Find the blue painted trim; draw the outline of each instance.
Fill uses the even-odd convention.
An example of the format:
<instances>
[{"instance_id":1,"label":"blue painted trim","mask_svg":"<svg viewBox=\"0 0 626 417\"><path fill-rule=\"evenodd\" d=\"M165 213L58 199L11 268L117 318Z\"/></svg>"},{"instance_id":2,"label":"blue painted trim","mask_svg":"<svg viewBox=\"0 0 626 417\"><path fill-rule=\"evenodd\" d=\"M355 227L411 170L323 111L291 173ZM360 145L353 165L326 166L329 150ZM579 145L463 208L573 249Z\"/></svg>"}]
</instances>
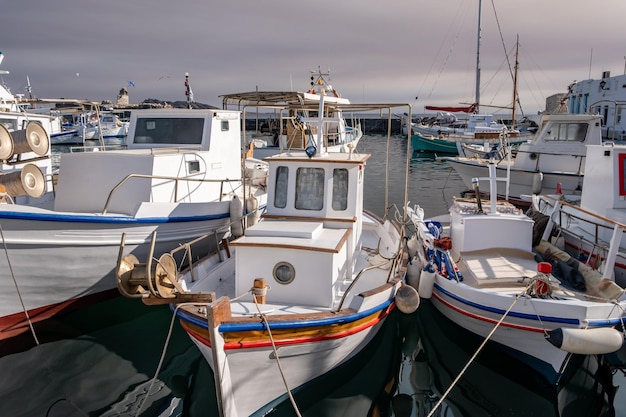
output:
<instances>
[{"instance_id":1,"label":"blue painted trim","mask_svg":"<svg viewBox=\"0 0 626 417\"><path fill-rule=\"evenodd\" d=\"M508 316L520 318L528 320L566 324L579 326L581 322L577 319L569 318L563 318L551 316L540 316L515 312L511 311ZM465 305L502 316L507 311L505 310L496 308L472 302L461 297L446 290L439 285L435 283L435 288L442 293ZM620 318L616 318L612 319L603 319L589 320L589 327L607 327L621 324Z\"/></svg>"},{"instance_id":2,"label":"blue painted trim","mask_svg":"<svg viewBox=\"0 0 626 417\"><path fill-rule=\"evenodd\" d=\"M3 219L26 220L30 221L84 223L127 224L152 224L175 223L213 220L220 219L229 219L230 213L226 212L210 215L180 216L174 217L152 217L136 218L129 216L87 215L83 215L71 213L54 212L46 213L18 212L10 211L0 211L0 221Z\"/></svg>"},{"instance_id":3,"label":"blue painted trim","mask_svg":"<svg viewBox=\"0 0 626 417\"><path fill-rule=\"evenodd\" d=\"M353 322L369 315L387 308L393 301L391 298L382 303L372 308L349 316L342 316L320 319L277 322L271 323L270 328L274 330L293 329L320 326L328 326ZM255 323L233 324L219 324L219 331L222 333L228 332L259 331L268 329L264 322L260 321ZM207 330L208 325L206 320L198 319L197 316L189 314L183 310L179 309L176 314L180 319ZM175 312L175 305L171 304L170 309Z\"/></svg>"},{"instance_id":4,"label":"blue painted trim","mask_svg":"<svg viewBox=\"0 0 626 417\"><path fill-rule=\"evenodd\" d=\"M130 216L84 215L56 213L31 213L2 211L0 214L0 220L4 219L8 219L49 222L92 223L127 224L153 224L186 222L211 220L218 219L227 219L231 215L227 212L211 215L185 216L177 217L155 217L135 218Z\"/></svg>"}]
</instances>

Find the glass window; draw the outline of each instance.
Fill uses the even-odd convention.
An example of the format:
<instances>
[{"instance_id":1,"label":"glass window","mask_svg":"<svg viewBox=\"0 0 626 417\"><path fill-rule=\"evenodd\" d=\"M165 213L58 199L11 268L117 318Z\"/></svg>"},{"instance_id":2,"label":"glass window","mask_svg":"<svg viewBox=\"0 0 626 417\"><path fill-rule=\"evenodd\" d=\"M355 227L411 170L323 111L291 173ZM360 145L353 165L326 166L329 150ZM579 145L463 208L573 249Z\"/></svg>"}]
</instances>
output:
<instances>
[{"instance_id":1,"label":"glass window","mask_svg":"<svg viewBox=\"0 0 626 417\"><path fill-rule=\"evenodd\" d=\"M279 283L285 285L291 283L295 278L295 268L290 263L286 262L280 262L274 266L273 273L274 279Z\"/></svg>"},{"instance_id":2,"label":"glass window","mask_svg":"<svg viewBox=\"0 0 626 417\"><path fill-rule=\"evenodd\" d=\"M322 210L324 201L324 184L325 172L323 168L306 168L302 167L297 169L296 178L295 208L302 210Z\"/></svg>"},{"instance_id":3,"label":"glass window","mask_svg":"<svg viewBox=\"0 0 626 417\"><path fill-rule=\"evenodd\" d=\"M202 136L204 125L204 118L138 118L136 126L135 137L135 143L148 143L159 144L182 145L198 145L202 143Z\"/></svg>"},{"instance_id":4,"label":"glass window","mask_svg":"<svg viewBox=\"0 0 626 417\"><path fill-rule=\"evenodd\" d=\"M276 171L275 195L274 196L274 206L278 208L285 208L287 203L288 189L288 175L289 171L288 167L284 166L279 166Z\"/></svg>"},{"instance_id":5,"label":"glass window","mask_svg":"<svg viewBox=\"0 0 626 417\"><path fill-rule=\"evenodd\" d=\"M228 131L229 129L229 121L227 120L222 120L221 123L221 131Z\"/></svg>"},{"instance_id":6,"label":"glass window","mask_svg":"<svg viewBox=\"0 0 626 417\"><path fill-rule=\"evenodd\" d=\"M546 141L574 141L583 142L585 139L588 127L587 123L557 123L552 125L546 136Z\"/></svg>"},{"instance_id":7,"label":"glass window","mask_svg":"<svg viewBox=\"0 0 626 417\"><path fill-rule=\"evenodd\" d=\"M348 173L347 169L334 169L333 174L333 185L332 206L333 210L338 211L342 211L347 209L348 183Z\"/></svg>"}]
</instances>

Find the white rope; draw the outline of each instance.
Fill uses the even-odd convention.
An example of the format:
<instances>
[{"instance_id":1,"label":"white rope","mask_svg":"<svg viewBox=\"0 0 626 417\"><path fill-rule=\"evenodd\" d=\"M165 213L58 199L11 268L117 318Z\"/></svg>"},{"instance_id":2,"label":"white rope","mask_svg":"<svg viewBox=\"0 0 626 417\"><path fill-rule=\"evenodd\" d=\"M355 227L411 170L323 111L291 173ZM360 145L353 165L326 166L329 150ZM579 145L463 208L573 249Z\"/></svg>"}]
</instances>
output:
<instances>
[{"instance_id":1,"label":"white rope","mask_svg":"<svg viewBox=\"0 0 626 417\"><path fill-rule=\"evenodd\" d=\"M161 368L163 364L168 345L170 340L176 318L178 309L184 305L195 305L195 303L182 303L176 305L175 311L173 312L165 343L162 351L161 356L153 377L147 391L136 412L134 416L139 416L145 404L156 381Z\"/></svg>"},{"instance_id":2,"label":"white rope","mask_svg":"<svg viewBox=\"0 0 626 417\"><path fill-rule=\"evenodd\" d=\"M253 299L258 311L266 326L270 340L276 360L276 362L288 396L296 414L298 417L302 417L297 405L286 380L280 361L279 357L273 337L266 315L262 313L255 297L253 295Z\"/></svg>"},{"instance_id":3,"label":"white rope","mask_svg":"<svg viewBox=\"0 0 626 417\"><path fill-rule=\"evenodd\" d=\"M6 243L1 225L0 226L0 237L1 237L5 254L10 273L13 280L20 303L25 314L25 316L36 344L39 345L40 343L35 332L34 327L24 303L21 293L14 274L10 260Z\"/></svg>"},{"instance_id":4,"label":"white rope","mask_svg":"<svg viewBox=\"0 0 626 417\"><path fill-rule=\"evenodd\" d=\"M435 412L440 406L449 394L481 351L488 341L498 328L507 316L521 296L525 295L527 290L533 285L534 281L526 287L523 292L519 293L515 298L510 306L505 312L501 318L490 332L486 337L473 355L466 364L459 374L438 401L430 412L427 417L432 417Z\"/></svg>"}]
</instances>

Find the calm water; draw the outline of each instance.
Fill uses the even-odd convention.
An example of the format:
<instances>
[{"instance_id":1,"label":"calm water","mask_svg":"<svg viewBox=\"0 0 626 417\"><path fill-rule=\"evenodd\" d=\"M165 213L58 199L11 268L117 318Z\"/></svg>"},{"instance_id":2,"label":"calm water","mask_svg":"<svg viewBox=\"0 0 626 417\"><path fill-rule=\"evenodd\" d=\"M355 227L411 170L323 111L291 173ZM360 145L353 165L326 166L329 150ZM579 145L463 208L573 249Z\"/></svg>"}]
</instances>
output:
<instances>
[{"instance_id":1,"label":"calm water","mask_svg":"<svg viewBox=\"0 0 626 417\"><path fill-rule=\"evenodd\" d=\"M31 335L25 335L16 343L0 345L0 416L217 416L212 375L207 364L176 322L166 306L148 307L135 300L117 298L88 307L35 330L42 345L34 346ZM428 416L482 341L450 323L427 302L423 302L417 312L409 316L394 312L373 344L346 365L294 394L302 415L311 417ZM560 388L548 386L530 369L486 346L432 415L463 417L486 416L626 416L626 398L619 391L615 402L615 414L600 412L613 393L602 388L625 384L621 373L615 375L591 358L582 358ZM387 206L403 206L406 162L406 141L401 138L392 138L390 159L385 159L386 139L367 135L359 145L359 151L373 154L366 167L366 208L383 215ZM428 216L444 214L453 197L465 189L459 177L444 164L429 158L413 157L409 169L410 203L422 205ZM271 411L268 416L295 416L291 403L285 402ZM384 168L388 163L391 168L390 185L386 204ZM161 354L165 349L165 356L159 369Z\"/></svg>"}]
</instances>

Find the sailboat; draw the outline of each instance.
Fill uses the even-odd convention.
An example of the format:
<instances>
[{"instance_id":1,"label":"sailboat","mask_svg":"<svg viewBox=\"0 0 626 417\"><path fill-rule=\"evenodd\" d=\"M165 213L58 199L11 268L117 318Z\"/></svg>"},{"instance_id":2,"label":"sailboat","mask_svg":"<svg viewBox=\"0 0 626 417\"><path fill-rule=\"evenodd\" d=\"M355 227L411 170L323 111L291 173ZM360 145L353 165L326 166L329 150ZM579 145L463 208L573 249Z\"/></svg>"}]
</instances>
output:
<instances>
[{"instance_id":1,"label":"sailboat","mask_svg":"<svg viewBox=\"0 0 626 417\"><path fill-rule=\"evenodd\" d=\"M403 122L404 127L410 130L413 152L424 152L455 155L464 155L462 144L468 144L479 145L488 150L495 145L500 147L503 134L506 133L509 143L515 146L526 141L530 137L529 133L525 134L496 120L492 114L480 113L480 64L481 0L479 0L478 13L477 51L475 78L475 102L465 106L425 106L425 110L438 111L434 117L423 118L415 123ZM514 78L512 119L514 125L516 96L517 58ZM459 120L454 113L464 113L470 116L465 120Z\"/></svg>"}]
</instances>

